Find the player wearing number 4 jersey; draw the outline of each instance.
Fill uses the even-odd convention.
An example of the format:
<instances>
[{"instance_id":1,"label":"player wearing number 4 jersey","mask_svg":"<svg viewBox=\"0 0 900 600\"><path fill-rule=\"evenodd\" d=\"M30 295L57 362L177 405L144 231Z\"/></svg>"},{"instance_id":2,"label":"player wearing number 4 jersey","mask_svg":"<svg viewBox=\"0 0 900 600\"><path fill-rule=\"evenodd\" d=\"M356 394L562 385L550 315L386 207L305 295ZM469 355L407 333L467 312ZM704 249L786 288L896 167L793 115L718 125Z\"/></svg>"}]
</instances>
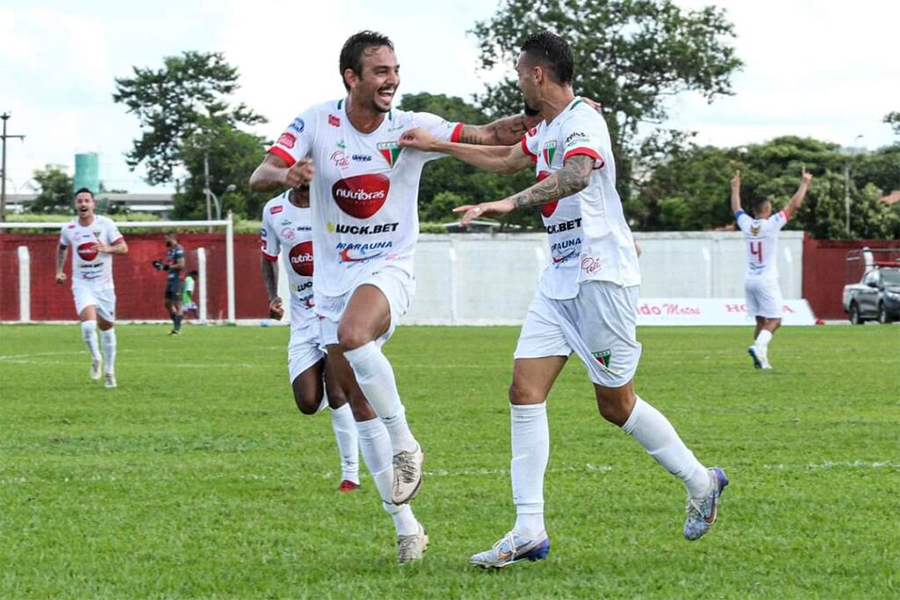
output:
<instances>
[{"instance_id":1,"label":"player wearing number 4 jersey","mask_svg":"<svg viewBox=\"0 0 900 600\"><path fill-rule=\"evenodd\" d=\"M116 300L113 278L112 255L122 255L128 252L127 244L113 221L106 217L94 215L95 203L93 193L85 187L75 193L75 207L79 217L62 228L56 259L56 283L63 283L66 278L64 269L68 248L72 246L72 290L78 315L81 322L82 337L91 355L90 378L97 381L101 376L101 366L105 360L104 376L106 388L117 388L115 373L116 345L115 322ZM97 335L98 323L100 331L100 342L98 346Z\"/></svg>"},{"instance_id":2,"label":"player wearing number 4 jersey","mask_svg":"<svg viewBox=\"0 0 900 600\"><path fill-rule=\"evenodd\" d=\"M615 188L615 166L607 127L602 117L572 93L573 57L567 42L552 33L543 32L526 37L517 63L518 83L527 107L538 111L543 121L517 145L508 147L482 147L442 142L420 130L407 132L401 141L404 146L447 153L479 167L500 172L514 172L535 164L538 184L506 199L455 209L464 213L462 224L482 216L502 216L517 208L540 206L548 236L549 262L524 322L515 353L513 380L510 387L512 455L511 480L517 515L514 528L489 549L470 557L476 566L500 568L519 561L545 559L551 547L544 523L543 481L550 450L546 397L570 354L575 353L587 368L601 415L637 440L657 462L684 482L689 495L683 536L692 541L707 533L716 519L719 496L728 482L721 468L706 469L693 455L664 416L634 393L633 380L642 348L636 339L636 309L640 280L635 244Z\"/></svg>"},{"instance_id":3,"label":"player wearing number 4 jersey","mask_svg":"<svg viewBox=\"0 0 900 600\"><path fill-rule=\"evenodd\" d=\"M251 188L260 192L311 183L313 240L316 258L314 295L329 359L350 367L340 371L343 382L354 376L365 396L360 402L350 398L359 433L361 451L388 513L392 516L398 537L398 561L404 563L419 560L429 541L424 529L414 516L408 503L418 493L422 482L423 450L409 428L391 365L380 348L391 336L399 318L408 310L414 291L413 260L418 233L417 200L419 182L424 164L442 155L398 147L402 131L419 125L436 137L480 143L513 143L529 126L524 117L509 117L481 127L446 122L436 115L395 110L390 106L401 80L392 42L382 34L365 30L350 37L341 49L340 70L347 97L311 106L288 125L250 179Z\"/></svg>"},{"instance_id":4,"label":"player wearing number 4 jersey","mask_svg":"<svg viewBox=\"0 0 900 600\"><path fill-rule=\"evenodd\" d=\"M804 168L801 175L801 184L786 208L773 215L771 202L765 198L756 202L752 218L741 209L740 195L741 173L737 172L731 183L731 203L737 225L744 235L747 246L748 269L744 282L747 314L753 316L756 321L754 340L748 351L757 369L773 369L768 359L768 346L781 322L783 300L778 281L777 259L778 233L801 205L812 177Z\"/></svg>"},{"instance_id":5,"label":"player wearing number 4 jersey","mask_svg":"<svg viewBox=\"0 0 900 600\"><path fill-rule=\"evenodd\" d=\"M301 413L309 415L315 414L326 407L330 408L332 427L341 457L342 479L338 491L349 492L359 488L358 460L358 436L352 413L345 394L338 383L322 349L318 319L314 313L313 290L314 260L308 186L286 191L270 201L263 207L261 237L262 252L261 269L269 300L269 316L277 320L282 318L284 311L282 300L278 295L277 257L283 248L282 257L290 291L290 339L288 347L289 378L296 404Z\"/></svg>"}]
</instances>

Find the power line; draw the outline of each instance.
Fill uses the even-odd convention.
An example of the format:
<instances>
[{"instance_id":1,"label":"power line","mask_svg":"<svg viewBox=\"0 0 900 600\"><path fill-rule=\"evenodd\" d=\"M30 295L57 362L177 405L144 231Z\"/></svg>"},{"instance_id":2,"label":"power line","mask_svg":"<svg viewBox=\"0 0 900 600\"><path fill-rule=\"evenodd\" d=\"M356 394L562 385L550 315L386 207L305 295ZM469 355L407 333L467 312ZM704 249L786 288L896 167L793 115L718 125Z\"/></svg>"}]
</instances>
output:
<instances>
[{"instance_id":1,"label":"power line","mask_svg":"<svg viewBox=\"0 0 900 600\"><path fill-rule=\"evenodd\" d=\"M6 180L7 176L6 161L6 142L7 138L14 138L25 139L25 135L7 135L7 121L12 115L8 113L2 113L0 117L2 120L2 170L0 170L0 222L5 221L6 211Z\"/></svg>"}]
</instances>

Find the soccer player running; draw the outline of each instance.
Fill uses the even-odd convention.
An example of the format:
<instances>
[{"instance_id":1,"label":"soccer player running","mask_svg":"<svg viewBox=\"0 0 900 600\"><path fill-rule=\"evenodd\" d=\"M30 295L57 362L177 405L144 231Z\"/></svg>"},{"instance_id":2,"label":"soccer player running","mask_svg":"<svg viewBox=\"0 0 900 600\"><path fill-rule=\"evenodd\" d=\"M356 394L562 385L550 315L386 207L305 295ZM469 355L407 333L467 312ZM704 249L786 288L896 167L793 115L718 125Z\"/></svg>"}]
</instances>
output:
<instances>
[{"instance_id":1,"label":"soccer player running","mask_svg":"<svg viewBox=\"0 0 900 600\"><path fill-rule=\"evenodd\" d=\"M517 515L515 526L490 549L470 557L473 564L485 567L502 567L524 559L537 560L547 557L551 543L544 524L543 478L550 454L546 399L553 384L573 351L582 360L592 381L600 414L639 442L656 461L686 484L688 499L684 536L691 541L705 534L716 520L718 499L728 480L721 468L706 469L685 445L667 419L634 392L633 381L642 347L636 340L636 304L639 294L640 275L635 244L615 188L615 166L607 127L602 117L572 93L573 57L567 42L552 33L542 32L526 37L517 62L518 84L528 108L539 111L542 122L522 139L521 144L508 147L481 147L436 140L421 130L409 131L401 139L401 146L448 153L480 168L511 173L535 164L538 184L500 201L458 207L464 225L481 216L501 217L518 208L540 207L548 237L550 259L519 335L509 396L511 406L512 488Z\"/></svg>"},{"instance_id":2,"label":"soccer player running","mask_svg":"<svg viewBox=\"0 0 900 600\"><path fill-rule=\"evenodd\" d=\"M166 288L164 294L165 306L174 325L169 335L180 335L183 316L182 309L182 282L179 275L185 266L184 249L177 241L177 235L173 232L167 232L164 237L167 248L165 261L154 260L152 264L158 270L168 272Z\"/></svg>"},{"instance_id":3,"label":"soccer player running","mask_svg":"<svg viewBox=\"0 0 900 600\"><path fill-rule=\"evenodd\" d=\"M113 279L112 256L128 254L127 244L113 221L107 217L95 215L95 202L93 193L88 188L81 188L75 194L74 204L78 217L62 228L56 258L56 283L63 283L66 279L64 269L68 248L72 245L72 289L75 305L81 324L82 337L91 355L90 378L97 381L101 376L101 365L105 360L105 388L116 388L115 365L117 340L114 327L115 323L116 298ZM100 331L100 340L98 348L97 334L98 324Z\"/></svg>"},{"instance_id":4,"label":"soccer player running","mask_svg":"<svg viewBox=\"0 0 900 600\"><path fill-rule=\"evenodd\" d=\"M806 194L812 175L802 168L800 186L785 209L772 216L772 202L766 198L759 199L754 205L752 218L742 210L740 196L741 172L737 171L731 182L731 205L737 225L744 235L747 246L748 269L744 282L747 315L755 317L756 323L753 343L748 350L756 369L772 369L768 356L768 346L781 323L783 301L778 282L777 260L778 234L801 204Z\"/></svg>"},{"instance_id":5,"label":"soccer player running","mask_svg":"<svg viewBox=\"0 0 900 600\"><path fill-rule=\"evenodd\" d=\"M358 457L358 435L351 408L344 393L331 370L321 347L319 323L313 308L313 261L312 232L308 185L286 191L266 204L263 209L261 236L262 251L260 264L264 284L269 298L269 317L280 321L284 313L283 301L278 295L277 259L281 249L285 249L284 266L290 289L290 313L291 325L288 358L289 375L295 401L299 410L305 415L313 415L326 406L330 407L332 427L341 457L342 480L338 488L340 492L351 492L359 488Z\"/></svg>"},{"instance_id":6,"label":"soccer player running","mask_svg":"<svg viewBox=\"0 0 900 600\"><path fill-rule=\"evenodd\" d=\"M408 504L421 487L424 453L408 424L391 365L380 348L391 336L399 318L407 311L414 292L413 261L418 232L417 198L420 176L425 163L442 155L398 147L401 132L420 125L442 140L463 140L473 143L512 143L528 129L525 116L508 117L480 127L449 123L432 114L393 110L392 102L400 83L399 68L391 40L378 32L362 31L347 39L340 54L340 73L348 96L313 106L296 118L280 136L249 181L254 191L269 191L311 182L313 242L316 254L315 301L329 358L334 358L338 367L349 361L349 369L340 368L343 385L353 374L368 401L350 399L357 424L362 454L398 534L398 561L404 563L421 559L429 538L414 516ZM299 161L306 156L313 159L314 166ZM366 416L372 408L379 419Z\"/></svg>"}]
</instances>

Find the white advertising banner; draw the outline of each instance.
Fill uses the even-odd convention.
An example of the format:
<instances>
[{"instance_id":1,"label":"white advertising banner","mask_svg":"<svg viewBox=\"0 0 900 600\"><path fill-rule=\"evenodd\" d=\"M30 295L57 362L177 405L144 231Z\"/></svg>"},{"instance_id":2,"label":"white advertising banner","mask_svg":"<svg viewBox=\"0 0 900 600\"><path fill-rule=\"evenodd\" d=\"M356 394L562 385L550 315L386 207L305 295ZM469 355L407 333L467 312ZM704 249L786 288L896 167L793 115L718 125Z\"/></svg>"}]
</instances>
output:
<instances>
[{"instance_id":1,"label":"white advertising banner","mask_svg":"<svg viewBox=\"0 0 900 600\"><path fill-rule=\"evenodd\" d=\"M747 314L744 298L641 298L638 303L637 312L637 326L667 326L748 325L755 324L755 319ZM784 300L782 325L812 326L816 321L807 301L802 299Z\"/></svg>"}]
</instances>

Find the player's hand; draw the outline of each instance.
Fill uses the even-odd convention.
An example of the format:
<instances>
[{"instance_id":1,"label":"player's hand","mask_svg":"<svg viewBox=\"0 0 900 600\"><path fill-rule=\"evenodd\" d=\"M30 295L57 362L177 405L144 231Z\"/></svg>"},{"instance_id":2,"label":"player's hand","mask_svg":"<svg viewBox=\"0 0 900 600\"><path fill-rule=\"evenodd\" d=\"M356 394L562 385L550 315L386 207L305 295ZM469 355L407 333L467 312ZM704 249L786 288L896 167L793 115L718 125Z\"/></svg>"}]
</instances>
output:
<instances>
[{"instance_id":1,"label":"player's hand","mask_svg":"<svg viewBox=\"0 0 900 600\"><path fill-rule=\"evenodd\" d=\"M96 246L97 251L103 253L110 253L112 246L109 246L105 244L98 242Z\"/></svg>"},{"instance_id":2,"label":"player's hand","mask_svg":"<svg viewBox=\"0 0 900 600\"><path fill-rule=\"evenodd\" d=\"M460 226L465 227L474 220L481 217L503 217L515 208L513 201L508 199L498 201L483 203L476 205L465 205L452 209L456 213L464 213L460 221Z\"/></svg>"},{"instance_id":3,"label":"player's hand","mask_svg":"<svg viewBox=\"0 0 900 600\"><path fill-rule=\"evenodd\" d=\"M403 132L398 141L399 147L408 147L419 150L428 152L433 150L435 139L430 133L423 129L417 127Z\"/></svg>"},{"instance_id":4,"label":"player's hand","mask_svg":"<svg viewBox=\"0 0 900 600\"><path fill-rule=\"evenodd\" d=\"M734 176L731 181L731 186L732 190L739 190L741 183L741 172L739 169Z\"/></svg>"},{"instance_id":5,"label":"player's hand","mask_svg":"<svg viewBox=\"0 0 900 600\"><path fill-rule=\"evenodd\" d=\"M804 167L802 167L801 178L802 183L808 185L813 177L811 173L807 172L804 165Z\"/></svg>"},{"instance_id":6,"label":"player's hand","mask_svg":"<svg viewBox=\"0 0 900 600\"><path fill-rule=\"evenodd\" d=\"M583 101L597 112L601 112L602 104L595 101L585 96L581 96L582 101Z\"/></svg>"},{"instance_id":7,"label":"player's hand","mask_svg":"<svg viewBox=\"0 0 900 600\"><path fill-rule=\"evenodd\" d=\"M276 320L281 320L284 314L284 310L282 301L280 297L276 297L271 300L269 307L269 318Z\"/></svg>"},{"instance_id":8,"label":"player's hand","mask_svg":"<svg viewBox=\"0 0 900 600\"><path fill-rule=\"evenodd\" d=\"M161 271L163 270L165 265L159 260L155 260L151 262L153 266L156 270Z\"/></svg>"},{"instance_id":9,"label":"player's hand","mask_svg":"<svg viewBox=\"0 0 900 600\"><path fill-rule=\"evenodd\" d=\"M60 272L56 273L55 278L56 283L61 283L65 282L66 278L66 274L63 272Z\"/></svg>"},{"instance_id":10,"label":"player's hand","mask_svg":"<svg viewBox=\"0 0 900 600\"><path fill-rule=\"evenodd\" d=\"M302 185L308 185L311 181L315 172L315 168L313 162L310 158L303 158L290 167L282 172L282 183L287 187L292 188L296 188Z\"/></svg>"}]
</instances>

